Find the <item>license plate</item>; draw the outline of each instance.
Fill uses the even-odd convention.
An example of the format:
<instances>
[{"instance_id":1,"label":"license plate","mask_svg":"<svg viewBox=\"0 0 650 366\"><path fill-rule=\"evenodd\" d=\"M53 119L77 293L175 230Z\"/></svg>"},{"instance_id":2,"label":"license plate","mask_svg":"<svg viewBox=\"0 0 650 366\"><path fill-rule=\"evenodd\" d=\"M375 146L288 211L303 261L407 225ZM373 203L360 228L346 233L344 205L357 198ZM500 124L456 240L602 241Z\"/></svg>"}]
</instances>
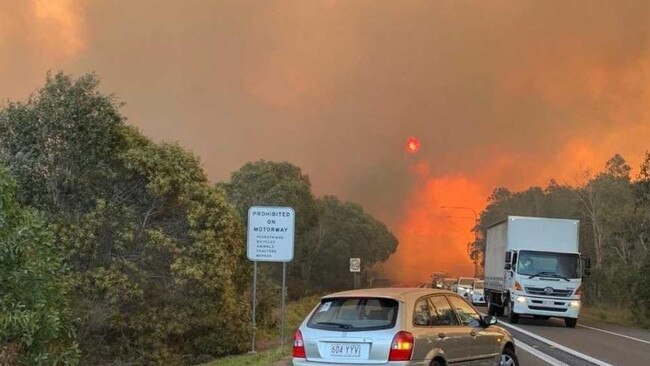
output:
<instances>
[{"instance_id":1,"label":"license plate","mask_svg":"<svg viewBox=\"0 0 650 366\"><path fill-rule=\"evenodd\" d=\"M330 356L335 357L360 357L361 353L361 344L341 343L335 343L329 345L330 352Z\"/></svg>"}]
</instances>

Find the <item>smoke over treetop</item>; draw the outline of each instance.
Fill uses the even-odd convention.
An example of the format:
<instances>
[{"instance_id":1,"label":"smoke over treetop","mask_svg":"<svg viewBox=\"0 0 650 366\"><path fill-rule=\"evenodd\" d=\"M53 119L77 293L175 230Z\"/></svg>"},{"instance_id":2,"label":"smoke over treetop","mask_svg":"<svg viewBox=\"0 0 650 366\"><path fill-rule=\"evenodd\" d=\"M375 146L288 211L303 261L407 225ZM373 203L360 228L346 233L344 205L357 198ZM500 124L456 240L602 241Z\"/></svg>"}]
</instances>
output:
<instances>
[{"instance_id":1,"label":"smoke over treetop","mask_svg":"<svg viewBox=\"0 0 650 366\"><path fill-rule=\"evenodd\" d=\"M221 181L246 161L264 159L293 161L309 174L318 192L336 194L361 203L399 234L402 248L395 258L405 258L425 241L438 256L451 246L458 255L436 262L422 254L411 266L423 269L411 275L424 278L433 263L453 272L466 271L468 263L456 268L470 237L470 220L430 220L444 214L432 204L461 205L480 210L493 187L506 185L515 189L548 182L551 178L572 183L581 168L599 168L614 152L621 152L634 168L650 142L649 89L647 81L650 70L650 3L641 1L553 2L513 1L320 1L186 1L180 2L134 1L89 2L63 0L0 3L0 98L21 98L40 84L47 69L77 72L98 71L106 88L127 103L124 113L147 134L158 139L177 140L200 155L212 179ZM404 151L403 143L411 135L422 139L422 149L412 157ZM418 166L427 166L426 174L416 173Z\"/></svg>"}]
</instances>

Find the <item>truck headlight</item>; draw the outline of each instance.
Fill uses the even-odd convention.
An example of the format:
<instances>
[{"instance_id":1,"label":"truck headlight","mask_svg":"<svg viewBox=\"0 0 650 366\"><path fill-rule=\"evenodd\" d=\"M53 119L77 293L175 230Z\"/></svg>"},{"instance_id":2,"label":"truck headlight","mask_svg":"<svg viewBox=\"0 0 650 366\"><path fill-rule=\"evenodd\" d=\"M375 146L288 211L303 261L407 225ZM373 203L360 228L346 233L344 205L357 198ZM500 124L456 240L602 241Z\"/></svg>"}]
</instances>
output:
<instances>
[{"instance_id":1,"label":"truck headlight","mask_svg":"<svg viewBox=\"0 0 650 366\"><path fill-rule=\"evenodd\" d=\"M570 306L571 307L580 307L580 301L573 300L572 301L571 300L569 304Z\"/></svg>"},{"instance_id":2,"label":"truck headlight","mask_svg":"<svg viewBox=\"0 0 650 366\"><path fill-rule=\"evenodd\" d=\"M526 303L526 298L523 296L519 296L516 298L517 302L524 304L522 303Z\"/></svg>"}]
</instances>

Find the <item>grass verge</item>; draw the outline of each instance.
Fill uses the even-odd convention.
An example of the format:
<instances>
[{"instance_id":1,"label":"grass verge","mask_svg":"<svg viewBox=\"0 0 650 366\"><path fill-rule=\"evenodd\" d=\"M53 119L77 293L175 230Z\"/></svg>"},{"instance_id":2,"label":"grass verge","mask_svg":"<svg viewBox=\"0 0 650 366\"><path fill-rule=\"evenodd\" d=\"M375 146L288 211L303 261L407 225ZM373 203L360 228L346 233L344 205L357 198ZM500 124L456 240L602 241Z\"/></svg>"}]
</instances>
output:
<instances>
[{"instance_id":1,"label":"grass verge","mask_svg":"<svg viewBox=\"0 0 650 366\"><path fill-rule=\"evenodd\" d=\"M649 324L640 324L639 322L629 309L626 309L614 306L590 305L591 306L586 306L581 309L580 318L583 320L600 322L629 327L639 328L640 327L647 328Z\"/></svg>"},{"instance_id":2,"label":"grass verge","mask_svg":"<svg viewBox=\"0 0 650 366\"><path fill-rule=\"evenodd\" d=\"M317 295L313 295L302 298L299 300L287 303L286 307L285 330L285 344L281 346L279 341L280 333L279 327L274 327L263 329L258 329L256 340L257 348L258 352L254 354L247 354L224 357L202 365L200 366L218 366L271 365L291 355L291 350L290 345L292 341L293 333L299 326L307 315L318 302L321 296ZM279 306L273 314L276 320L275 324L279 324L280 311Z\"/></svg>"},{"instance_id":3,"label":"grass verge","mask_svg":"<svg viewBox=\"0 0 650 366\"><path fill-rule=\"evenodd\" d=\"M224 357L203 365L204 366L246 366L250 365L259 366L266 366L271 365L290 355L290 347L285 345L284 347L278 347L270 349L253 354L248 354Z\"/></svg>"}]
</instances>

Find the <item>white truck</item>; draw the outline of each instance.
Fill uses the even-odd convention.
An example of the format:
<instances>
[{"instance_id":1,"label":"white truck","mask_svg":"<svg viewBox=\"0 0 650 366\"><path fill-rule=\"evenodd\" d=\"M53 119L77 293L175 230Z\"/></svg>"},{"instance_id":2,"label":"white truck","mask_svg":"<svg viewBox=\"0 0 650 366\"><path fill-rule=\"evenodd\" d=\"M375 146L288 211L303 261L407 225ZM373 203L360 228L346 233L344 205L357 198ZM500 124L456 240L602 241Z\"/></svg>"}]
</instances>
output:
<instances>
[{"instance_id":1,"label":"white truck","mask_svg":"<svg viewBox=\"0 0 650 366\"><path fill-rule=\"evenodd\" d=\"M567 327L575 327L580 312L582 289L582 276L588 273L589 259L583 260L579 252L579 220L574 220L516 216L510 216L488 228L485 253L485 295L490 315L506 315L511 323L517 323L520 315L531 315L538 318L547 319L551 317L563 318Z\"/></svg>"}]
</instances>

